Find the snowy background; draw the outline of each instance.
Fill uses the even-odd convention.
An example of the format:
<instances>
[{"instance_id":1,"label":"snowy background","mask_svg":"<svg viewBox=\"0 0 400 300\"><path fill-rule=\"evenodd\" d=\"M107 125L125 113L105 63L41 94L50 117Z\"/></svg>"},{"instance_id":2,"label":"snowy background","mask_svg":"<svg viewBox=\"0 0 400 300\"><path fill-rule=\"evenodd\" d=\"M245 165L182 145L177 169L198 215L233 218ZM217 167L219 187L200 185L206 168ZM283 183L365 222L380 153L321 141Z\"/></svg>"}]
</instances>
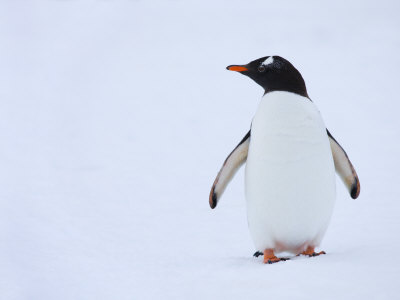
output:
<instances>
[{"instance_id":1,"label":"snowy background","mask_svg":"<svg viewBox=\"0 0 400 300\"><path fill-rule=\"evenodd\" d=\"M400 293L400 182L399 169L400 135L399 100L400 34L399 1L237 1L10 1L0 3L0 299L367 299L395 299ZM247 132L263 91L249 79L224 69L228 64L243 64L265 55L280 55L292 62L305 78L310 96L319 108L329 129L347 151L360 177L362 195L355 201L350 198L340 181L337 185L337 203L330 227L321 246L328 255L315 258L300 258L272 265L263 265L261 258L252 258L254 250L247 228L242 169L234 178L216 210L210 210L208 203L209 189L224 159Z\"/></svg>"}]
</instances>

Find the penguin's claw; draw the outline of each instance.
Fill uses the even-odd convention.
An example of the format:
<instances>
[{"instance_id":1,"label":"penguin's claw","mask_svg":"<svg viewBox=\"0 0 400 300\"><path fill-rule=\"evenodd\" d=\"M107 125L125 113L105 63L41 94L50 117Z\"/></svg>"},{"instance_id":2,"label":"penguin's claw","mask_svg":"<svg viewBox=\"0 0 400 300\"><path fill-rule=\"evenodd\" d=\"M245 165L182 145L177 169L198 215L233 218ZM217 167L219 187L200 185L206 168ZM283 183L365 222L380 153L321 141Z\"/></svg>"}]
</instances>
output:
<instances>
[{"instance_id":1,"label":"penguin's claw","mask_svg":"<svg viewBox=\"0 0 400 300\"><path fill-rule=\"evenodd\" d=\"M311 257L322 255L327 253L325 251L321 251L317 253L315 252L314 252L310 255L308 256Z\"/></svg>"},{"instance_id":2,"label":"penguin's claw","mask_svg":"<svg viewBox=\"0 0 400 300\"><path fill-rule=\"evenodd\" d=\"M256 251L253 255L253 257L258 257L262 255L263 255L263 253L259 251Z\"/></svg>"},{"instance_id":3,"label":"penguin's claw","mask_svg":"<svg viewBox=\"0 0 400 300\"><path fill-rule=\"evenodd\" d=\"M287 257L283 257L281 258L280 259L280 260L285 261L289 260L291 259Z\"/></svg>"}]
</instances>

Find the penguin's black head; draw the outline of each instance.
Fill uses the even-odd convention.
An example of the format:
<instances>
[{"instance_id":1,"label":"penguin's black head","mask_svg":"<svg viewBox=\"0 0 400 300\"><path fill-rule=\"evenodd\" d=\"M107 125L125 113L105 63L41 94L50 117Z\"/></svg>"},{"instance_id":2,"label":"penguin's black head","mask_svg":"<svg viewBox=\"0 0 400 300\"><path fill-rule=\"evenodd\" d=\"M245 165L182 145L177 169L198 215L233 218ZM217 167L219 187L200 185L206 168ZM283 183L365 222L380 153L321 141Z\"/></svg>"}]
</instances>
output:
<instances>
[{"instance_id":1,"label":"penguin's black head","mask_svg":"<svg viewBox=\"0 0 400 300\"><path fill-rule=\"evenodd\" d=\"M265 92L266 93L274 91L286 91L295 93L303 96L308 97L305 83L300 73L290 62L283 58L278 56L266 56L253 61L245 65L231 65L227 67L228 70L240 72L240 73L249 77L264 88Z\"/></svg>"}]
</instances>

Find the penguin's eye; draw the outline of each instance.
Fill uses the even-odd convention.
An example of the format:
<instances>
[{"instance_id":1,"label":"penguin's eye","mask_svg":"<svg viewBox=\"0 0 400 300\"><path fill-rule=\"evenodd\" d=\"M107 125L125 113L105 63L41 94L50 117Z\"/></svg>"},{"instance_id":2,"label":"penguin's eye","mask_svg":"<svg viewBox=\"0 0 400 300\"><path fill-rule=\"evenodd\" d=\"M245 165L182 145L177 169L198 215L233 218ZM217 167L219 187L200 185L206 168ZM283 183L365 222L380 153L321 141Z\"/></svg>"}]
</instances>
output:
<instances>
[{"instance_id":1,"label":"penguin's eye","mask_svg":"<svg viewBox=\"0 0 400 300\"><path fill-rule=\"evenodd\" d=\"M265 71L265 67L262 65L261 64L258 68L259 73L260 72L264 72Z\"/></svg>"}]
</instances>

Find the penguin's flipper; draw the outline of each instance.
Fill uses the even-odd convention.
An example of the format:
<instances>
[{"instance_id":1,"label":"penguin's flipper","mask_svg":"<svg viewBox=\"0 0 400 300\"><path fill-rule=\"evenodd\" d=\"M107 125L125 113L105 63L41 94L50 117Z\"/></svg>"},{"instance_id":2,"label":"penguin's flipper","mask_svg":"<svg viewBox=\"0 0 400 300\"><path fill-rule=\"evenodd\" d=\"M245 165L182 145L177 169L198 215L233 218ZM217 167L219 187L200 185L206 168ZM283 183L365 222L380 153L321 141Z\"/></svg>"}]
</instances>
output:
<instances>
[{"instance_id":1,"label":"penguin's flipper","mask_svg":"<svg viewBox=\"0 0 400 300\"><path fill-rule=\"evenodd\" d=\"M241 141L229 155L224 162L214 182L210 192L209 199L210 208L214 209L216 206L226 187L236 172L245 162L247 158L249 145L250 141L251 131L249 131Z\"/></svg>"},{"instance_id":2,"label":"penguin's flipper","mask_svg":"<svg viewBox=\"0 0 400 300\"><path fill-rule=\"evenodd\" d=\"M355 199L359 196L360 190L360 183L356 172L345 151L329 132L327 129L327 132L329 139L332 153L334 161L335 169L338 174L347 188L352 198Z\"/></svg>"}]
</instances>

